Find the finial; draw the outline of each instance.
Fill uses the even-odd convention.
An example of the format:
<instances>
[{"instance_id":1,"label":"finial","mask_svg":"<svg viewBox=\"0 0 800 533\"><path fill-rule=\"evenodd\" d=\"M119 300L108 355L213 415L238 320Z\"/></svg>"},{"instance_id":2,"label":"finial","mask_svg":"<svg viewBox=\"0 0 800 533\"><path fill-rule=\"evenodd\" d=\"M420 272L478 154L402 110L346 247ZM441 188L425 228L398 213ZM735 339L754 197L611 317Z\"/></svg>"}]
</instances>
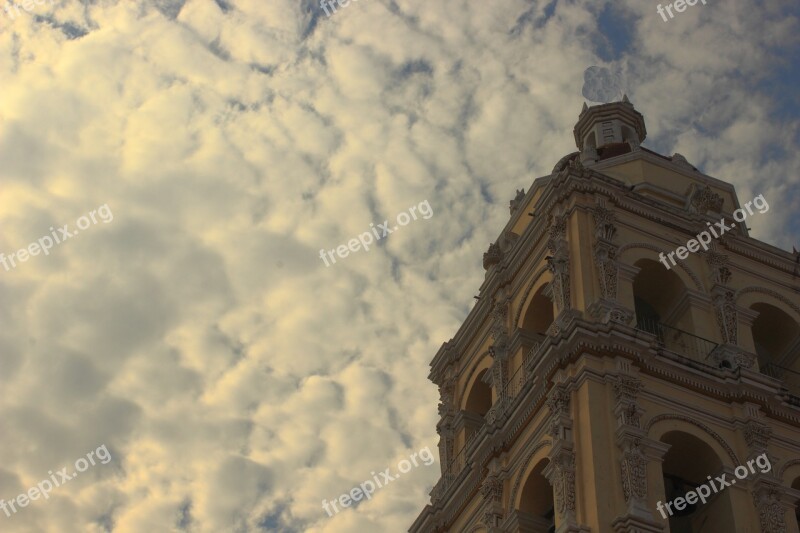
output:
<instances>
[{"instance_id":1,"label":"finial","mask_svg":"<svg viewBox=\"0 0 800 533\"><path fill-rule=\"evenodd\" d=\"M585 101L583 104L583 106L581 111L581 115L588 111L588 107Z\"/></svg>"},{"instance_id":2,"label":"finial","mask_svg":"<svg viewBox=\"0 0 800 533\"><path fill-rule=\"evenodd\" d=\"M622 102L625 103L630 103L629 98L628 100L627 94L623 94L623 97Z\"/></svg>"}]
</instances>

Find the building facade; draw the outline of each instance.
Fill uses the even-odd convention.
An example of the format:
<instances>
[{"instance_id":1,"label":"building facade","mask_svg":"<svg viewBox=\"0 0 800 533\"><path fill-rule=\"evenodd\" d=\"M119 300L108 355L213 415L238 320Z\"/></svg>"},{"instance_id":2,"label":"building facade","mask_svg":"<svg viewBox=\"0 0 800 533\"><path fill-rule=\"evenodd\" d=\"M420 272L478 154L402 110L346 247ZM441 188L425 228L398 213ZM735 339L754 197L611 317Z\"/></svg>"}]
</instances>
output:
<instances>
[{"instance_id":1,"label":"building facade","mask_svg":"<svg viewBox=\"0 0 800 533\"><path fill-rule=\"evenodd\" d=\"M705 532L800 533L796 509L800 493L800 285L797 256L749 237L746 217L769 217L767 201L741 204L732 185L699 172L682 155L662 156L641 146L646 136L645 121L625 96L624 101L583 108L574 130L578 151L560 159L550 175L538 179L510 202L511 219L482 258L486 274L475 306L453 339L444 343L432 361L430 378L440 389L438 434L442 476L431 492L431 500L410 528L410 533L538 532ZM715 237L699 245L697 235L714 229ZM687 494L709 493L702 501Z\"/></svg>"}]
</instances>

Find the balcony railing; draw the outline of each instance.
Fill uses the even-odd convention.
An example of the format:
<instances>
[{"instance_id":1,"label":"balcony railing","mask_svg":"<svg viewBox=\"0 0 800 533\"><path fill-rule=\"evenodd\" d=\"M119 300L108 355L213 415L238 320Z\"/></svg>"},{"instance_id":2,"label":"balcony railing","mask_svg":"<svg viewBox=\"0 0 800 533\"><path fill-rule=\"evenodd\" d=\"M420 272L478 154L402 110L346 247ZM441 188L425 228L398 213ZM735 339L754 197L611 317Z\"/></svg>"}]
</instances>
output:
<instances>
[{"instance_id":1,"label":"balcony railing","mask_svg":"<svg viewBox=\"0 0 800 533\"><path fill-rule=\"evenodd\" d=\"M466 444L455 455L446 468L444 478L447 480L446 485L452 482L463 469L465 465L466 453Z\"/></svg>"},{"instance_id":2,"label":"balcony railing","mask_svg":"<svg viewBox=\"0 0 800 533\"><path fill-rule=\"evenodd\" d=\"M665 349L701 363L713 366L709 358L710 354L717 348L718 344L712 341L703 338L682 330L669 326L655 320L641 317L637 318L637 329L650 333L656 336Z\"/></svg>"},{"instance_id":3,"label":"balcony railing","mask_svg":"<svg viewBox=\"0 0 800 533\"><path fill-rule=\"evenodd\" d=\"M443 488L446 489L457 477L464 469L466 465L467 451L471 446L473 442L481 433L481 428L477 428L466 438L466 442L454 456L447 466L442 477L443 483Z\"/></svg>"},{"instance_id":4,"label":"balcony railing","mask_svg":"<svg viewBox=\"0 0 800 533\"><path fill-rule=\"evenodd\" d=\"M782 380L789 391L789 393L796 397L800 397L800 372L776 365L772 363L768 363L761 367L761 372L768 376Z\"/></svg>"},{"instance_id":5,"label":"balcony railing","mask_svg":"<svg viewBox=\"0 0 800 533\"><path fill-rule=\"evenodd\" d=\"M526 380L526 373L524 361L515 371L506 384L505 383L504 392L505 400L509 402L516 398L522 390Z\"/></svg>"}]
</instances>

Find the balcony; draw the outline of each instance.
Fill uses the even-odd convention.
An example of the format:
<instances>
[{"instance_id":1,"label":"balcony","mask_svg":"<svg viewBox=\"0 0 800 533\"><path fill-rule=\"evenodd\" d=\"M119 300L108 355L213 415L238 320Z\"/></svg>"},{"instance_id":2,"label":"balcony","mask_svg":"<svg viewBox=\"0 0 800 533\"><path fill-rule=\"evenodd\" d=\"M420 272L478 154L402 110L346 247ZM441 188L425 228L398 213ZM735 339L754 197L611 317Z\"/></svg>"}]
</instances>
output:
<instances>
[{"instance_id":1,"label":"balcony","mask_svg":"<svg viewBox=\"0 0 800 533\"><path fill-rule=\"evenodd\" d=\"M713 367L717 366L710 358L711 353L718 347L717 343L651 319L638 317L636 328L656 336L659 342L665 350L678 354L699 363Z\"/></svg>"}]
</instances>

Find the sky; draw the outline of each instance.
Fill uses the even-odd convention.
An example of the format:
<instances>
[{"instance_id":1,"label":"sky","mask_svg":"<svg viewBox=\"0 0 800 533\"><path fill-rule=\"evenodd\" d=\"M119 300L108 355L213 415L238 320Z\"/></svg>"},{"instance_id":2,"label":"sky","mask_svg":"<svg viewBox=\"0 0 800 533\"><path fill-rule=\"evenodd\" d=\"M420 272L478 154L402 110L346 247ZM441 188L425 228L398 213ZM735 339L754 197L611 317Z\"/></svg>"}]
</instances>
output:
<instances>
[{"instance_id":1,"label":"sky","mask_svg":"<svg viewBox=\"0 0 800 533\"><path fill-rule=\"evenodd\" d=\"M795 0L707 0L664 22L650 0L435 0L354 0L335 9L307 0L46 0L0 13L0 252L7 256L36 243L29 255L0 270L0 495L7 502L80 460L84 471L13 513L0 512L0 532L405 532L427 502L438 477L437 387L427 380L430 360L466 318L483 279L482 254L508 221L508 201L575 149L572 130L582 106L626 94L647 121L646 147L669 156L678 151L703 172L734 184L742 203L762 193L772 209L748 220L753 236L787 250L800 245L800 102L797 92L800 8ZM322 505L427 448L437 460L412 468L352 507L328 514ZM344 258L323 254L370 232L382 238ZM405 225L391 226L401 212L412 215ZM111 460L98 461L104 445Z\"/></svg>"}]
</instances>

